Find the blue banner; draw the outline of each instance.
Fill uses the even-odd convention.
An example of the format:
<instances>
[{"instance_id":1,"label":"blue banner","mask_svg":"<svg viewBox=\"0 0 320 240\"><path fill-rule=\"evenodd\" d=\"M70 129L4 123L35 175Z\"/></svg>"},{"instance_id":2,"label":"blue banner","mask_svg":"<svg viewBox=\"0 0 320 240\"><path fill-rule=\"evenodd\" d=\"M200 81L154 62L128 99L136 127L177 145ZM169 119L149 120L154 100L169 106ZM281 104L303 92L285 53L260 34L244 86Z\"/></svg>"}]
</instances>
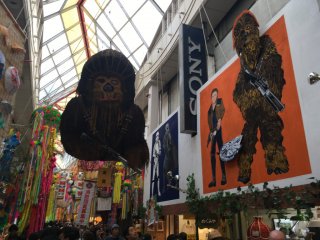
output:
<instances>
[{"instance_id":1,"label":"blue banner","mask_svg":"<svg viewBox=\"0 0 320 240\"><path fill-rule=\"evenodd\" d=\"M179 51L179 65L180 87L180 124L182 133L197 134L197 97L196 95L198 90L208 79L207 66L205 42L202 29L197 28L183 24L180 28Z\"/></svg>"},{"instance_id":2,"label":"blue banner","mask_svg":"<svg viewBox=\"0 0 320 240\"><path fill-rule=\"evenodd\" d=\"M175 113L171 118L167 120L164 124L155 131L152 137L151 165L151 171L150 198L153 197L157 199L157 202L167 201L168 200L179 199L179 190L166 186L170 184L178 188L179 184L178 181L173 180L174 176L179 174L178 155L178 113ZM168 172L172 172L171 173L173 177L172 179L168 178Z\"/></svg>"}]
</instances>

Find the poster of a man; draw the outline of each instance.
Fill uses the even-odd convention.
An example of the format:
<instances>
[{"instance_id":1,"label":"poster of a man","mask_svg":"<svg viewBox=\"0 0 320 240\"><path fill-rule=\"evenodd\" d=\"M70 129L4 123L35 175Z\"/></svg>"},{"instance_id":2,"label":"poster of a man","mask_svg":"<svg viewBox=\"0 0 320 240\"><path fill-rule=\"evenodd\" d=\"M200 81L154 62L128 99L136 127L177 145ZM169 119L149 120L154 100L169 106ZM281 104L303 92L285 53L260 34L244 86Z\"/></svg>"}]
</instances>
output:
<instances>
[{"instance_id":1,"label":"poster of a man","mask_svg":"<svg viewBox=\"0 0 320 240\"><path fill-rule=\"evenodd\" d=\"M218 89L214 88L211 92L211 104L208 111L208 125L210 130L207 143L207 148L211 142L210 160L211 159L212 180L209 184L209 187L216 187L216 159L217 151L216 146L217 144L219 153L223 145L222 132L222 128L221 124L225 111L224 105L222 99L218 97ZM222 176L221 185L225 185L227 182L225 164L219 157Z\"/></svg>"}]
</instances>

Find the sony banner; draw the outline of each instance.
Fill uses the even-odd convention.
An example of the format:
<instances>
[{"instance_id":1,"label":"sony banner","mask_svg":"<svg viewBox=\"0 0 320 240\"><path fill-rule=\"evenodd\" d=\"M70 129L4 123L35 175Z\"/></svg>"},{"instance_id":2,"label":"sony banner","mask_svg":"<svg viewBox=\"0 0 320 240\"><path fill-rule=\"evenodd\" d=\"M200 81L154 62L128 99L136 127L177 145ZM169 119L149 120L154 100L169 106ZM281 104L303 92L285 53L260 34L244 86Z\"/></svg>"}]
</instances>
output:
<instances>
[{"instance_id":1,"label":"sony banner","mask_svg":"<svg viewBox=\"0 0 320 240\"><path fill-rule=\"evenodd\" d=\"M202 29L183 24L180 28L179 51L179 65L180 87L180 128L182 133L187 133L195 135L197 132L197 90L208 80L205 42Z\"/></svg>"}]
</instances>

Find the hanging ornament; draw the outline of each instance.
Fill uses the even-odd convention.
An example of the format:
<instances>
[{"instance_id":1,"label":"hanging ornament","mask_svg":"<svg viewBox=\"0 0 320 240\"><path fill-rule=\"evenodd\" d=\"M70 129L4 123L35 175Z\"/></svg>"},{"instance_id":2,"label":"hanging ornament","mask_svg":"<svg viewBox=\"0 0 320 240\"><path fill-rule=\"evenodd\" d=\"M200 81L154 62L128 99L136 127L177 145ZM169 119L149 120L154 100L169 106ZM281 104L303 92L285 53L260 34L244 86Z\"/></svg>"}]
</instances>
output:
<instances>
[{"instance_id":1,"label":"hanging ornament","mask_svg":"<svg viewBox=\"0 0 320 240\"><path fill-rule=\"evenodd\" d=\"M0 42L3 38L5 45L8 45L8 40L9 32L8 28L1 24L0 25Z\"/></svg>"},{"instance_id":2,"label":"hanging ornament","mask_svg":"<svg viewBox=\"0 0 320 240\"><path fill-rule=\"evenodd\" d=\"M121 188L122 176L123 175L122 172L124 168L124 164L121 162L117 162L115 166L115 167L118 172L116 173L115 174L115 178L113 190L113 203L120 203L121 192Z\"/></svg>"},{"instance_id":3,"label":"hanging ornament","mask_svg":"<svg viewBox=\"0 0 320 240\"><path fill-rule=\"evenodd\" d=\"M258 216L256 216L253 221L252 223L247 230L247 234L248 240L268 240L269 238L270 228L262 221L262 217Z\"/></svg>"},{"instance_id":4,"label":"hanging ornament","mask_svg":"<svg viewBox=\"0 0 320 240\"><path fill-rule=\"evenodd\" d=\"M134 67L124 54L112 49L107 49L97 53L89 58L84 65L82 71L78 86L76 91L78 95L69 101L61 117L61 124L60 128L61 136L61 141L67 153L79 159L90 161L98 160L109 161L115 161L115 151L119 160L121 156L126 159L129 167L134 168L143 168L149 159L149 152L147 144L144 138L145 122L142 111L138 106L134 104L135 90L135 74ZM108 147L113 151L106 151L105 146L101 143L108 143Z\"/></svg>"},{"instance_id":5,"label":"hanging ornament","mask_svg":"<svg viewBox=\"0 0 320 240\"><path fill-rule=\"evenodd\" d=\"M14 66L9 66L11 67L8 67L5 73L5 88L8 93L12 95L13 94L19 89L20 85L20 80L19 76L18 71Z\"/></svg>"},{"instance_id":6,"label":"hanging ornament","mask_svg":"<svg viewBox=\"0 0 320 240\"><path fill-rule=\"evenodd\" d=\"M6 116L10 114L11 114L12 110L12 106L8 101L4 100L0 101L0 111Z\"/></svg>"},{"instance_id":7,"label":"hanging ornament","mask_svg":"<svg viewBox=\"0 0 320 240\"><path fill-rule=\"evenodd\" d=\"M133 211L132 215L134 216L138 216L139 204L139 192L138 188L135 187L133 193Z\"/></svg>"},{"instance_id":8,"label":"hanging ornament","mask_svg":"<svg viewBox=\"0 0 320 240\"><path fill-rule=\"evenodd\" d=\"M122 219L126 219L127 217L127 215L130 209L129 206L129 192L131 188L132 184L131 180L130 179L126 179L125 181L124 179L123 188L122 205L122 213L121 217Z\"/></svg>"},{"instance_id":9,"label":"hanging ornament","mask_svg":"<svg viewBox=\"0 0 320 240\"><path fill-rule=\"evenodd\" d=\"M0 51L0 79L1 81L2 77L5 67L5 57L1 50Z\"/></svg>"}]
</instances>

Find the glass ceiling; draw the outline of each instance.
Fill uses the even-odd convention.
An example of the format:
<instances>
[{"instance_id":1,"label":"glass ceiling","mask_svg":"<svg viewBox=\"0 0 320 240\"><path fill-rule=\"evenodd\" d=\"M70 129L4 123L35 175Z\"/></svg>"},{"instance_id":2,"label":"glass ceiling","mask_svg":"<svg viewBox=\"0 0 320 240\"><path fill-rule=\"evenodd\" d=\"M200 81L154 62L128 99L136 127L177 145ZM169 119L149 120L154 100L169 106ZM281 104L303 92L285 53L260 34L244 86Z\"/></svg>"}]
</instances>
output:
<instances>
[{"instance_id":1,"label":"glass ceiling","mask_svg":"<svg viewBox=\"0 0 320 240\"><path fill-rule=\"evenodd\" d=\"M131 62L137 71L139 69L161 21L162 17L170 4L172 0L43 0L44 10L44 27L42 49L39 97L39 105L56 103L62 111L69 99L72 97L77 85L83 65L90 56L106 48L112 48L121 51Z\"/></svg>"}]
</instances>

